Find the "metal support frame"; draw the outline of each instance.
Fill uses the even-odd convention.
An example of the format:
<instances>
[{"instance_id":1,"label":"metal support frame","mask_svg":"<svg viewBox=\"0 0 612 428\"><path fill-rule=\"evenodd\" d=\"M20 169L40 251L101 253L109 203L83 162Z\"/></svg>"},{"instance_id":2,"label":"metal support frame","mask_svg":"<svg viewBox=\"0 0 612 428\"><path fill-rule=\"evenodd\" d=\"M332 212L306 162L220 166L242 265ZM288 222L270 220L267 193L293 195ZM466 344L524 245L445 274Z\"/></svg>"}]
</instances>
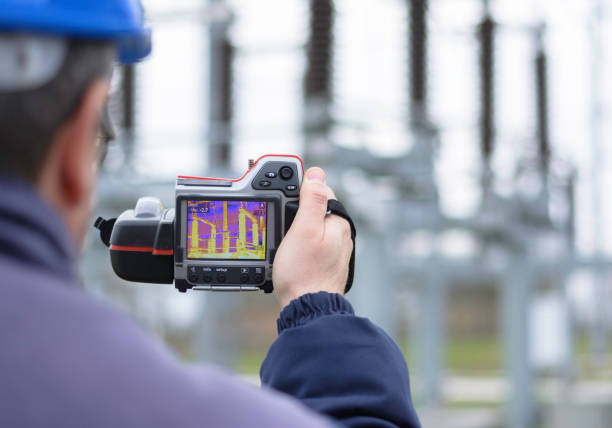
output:
<instances>
[{"instance_id":1,"label":"metal support frame","mask_svg":"<svg viewBox=\"0 0 612 428\"><path fill-rule=\"evenodd\" d=\"M389 232L416 227L439 231L447 227L459 227L483 236L491 231L483 231L477 221L454 222L448 219L438 230L438 223L430 218L441 216L435 200L432 145L436 135L428 123L427 98L427 0L408 0L410 8L410 56L411 60L410 91L413 130L419 143L415 147L428 147L426 152L415 152L391 161L375 159L366 152L339 150L321 161L332 159L337 170L347 166L359 167L370 176L394 176L403 186L398 206L410 199L432 215L422 222L413 218L394 218L394 224L380 227L361 219L357 258L368 262L357 264L356 288L348 297L355 302L360 313L370 316L392 334L395 329L393 315L393 278L418 273L425 279L420 290L421 314L418 337L419 369L422 379L422 399L428 404L435 404L440 400L445 336L445 314L447 279L462 269L435 253L420 270L409 266L407 259L393 271L387 269L391 244L395 238ZM500 315L503 327L506 367L512 385L508 409L508 425L513 428L527 428L535 426L536 418L533 397L534 378L530 368L528 336L528 303L539 269L558 269L558 266L541 266L515 249L508 270L491 272L475 263L463 268L474 274L487 275L500 282L503 303ZM232 66L234 49L229 38L231 13L223 0L209 0L213 9L208 34L210 41L209 113L211 166L229 169L231 150L232 91ZM332 0L311 0L311 35L307 47L308 64L304 81L304 95L306 107L314 100L323 100L324 105L332 102L333 27L334 13ZM478 30L480 53L481 99L480 148L487 168L493 152L495 135L494 56L496 25L485 6L485 13ZM211 356L211 343L225 345L232 342L230 336L216 337L214 321L227 309L233 309L236 301L232 295L207 295L202 300L202 311L206 313L206 323L196 332L197 352L200 358L207 359ZM550 151L547 112L546 56L542 46L535 56L539 150L543 168L548 169ZM599 113L598 28L593 28L593 132L594 163L600 159ZM134 69L124 68L124 104L122 125L127 129L134 128ZM610 268L607 261L575 261L569 255L566 266L588 266L602 271ZM428 181L429 199L404 190L415 184L418 189L423 181ZM231 364L232 351L228 348L215 353L217 362ZM573 250L573 202L568 232L560 231L569 235L568 254ZM522 220L514 218L514 224L500 228L502 234L509 231L513 235ZM567 187L568 200L573 201L573 180ZM602 330L593 330L592 342L596 344ZM329 125L332 120L327 116L321 123ZM596 208L600 202L594 199L595 212L601 212ZM601 228L600 218L594 227ZM373 287L377 287L377 293L370 293ZM566 369L571 372L571 360Z\"/></svg>"}]
</instances>

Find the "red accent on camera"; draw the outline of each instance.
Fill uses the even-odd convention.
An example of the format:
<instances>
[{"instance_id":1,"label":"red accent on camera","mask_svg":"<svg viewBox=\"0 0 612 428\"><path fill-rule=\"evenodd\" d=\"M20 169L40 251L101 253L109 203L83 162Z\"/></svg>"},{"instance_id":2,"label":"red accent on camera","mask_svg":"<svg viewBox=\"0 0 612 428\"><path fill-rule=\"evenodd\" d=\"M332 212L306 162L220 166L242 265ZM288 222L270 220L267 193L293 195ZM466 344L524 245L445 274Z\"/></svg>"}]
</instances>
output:
<instances>
[{"instance_id":1,"label":"red accent on camera","mask_svg":"<svg viewBox=\"0 0 612 428\"><path fill-rule=\"evenodd\" d=\"M298 155L276 154L267 154L258 158L254 163L251 168L248 169L240 178L236 179L218 178L208 177L186 176L181 175L177 178L186 179L194 179L222 181L226 181L237 182L241 180L256 166L259 161L265 157L273 157L271 156L280 157L290 157L295 158L299 160L302 167L302 172L304 175L304 168L302 159Z\"/></svg>"}]
</instances>

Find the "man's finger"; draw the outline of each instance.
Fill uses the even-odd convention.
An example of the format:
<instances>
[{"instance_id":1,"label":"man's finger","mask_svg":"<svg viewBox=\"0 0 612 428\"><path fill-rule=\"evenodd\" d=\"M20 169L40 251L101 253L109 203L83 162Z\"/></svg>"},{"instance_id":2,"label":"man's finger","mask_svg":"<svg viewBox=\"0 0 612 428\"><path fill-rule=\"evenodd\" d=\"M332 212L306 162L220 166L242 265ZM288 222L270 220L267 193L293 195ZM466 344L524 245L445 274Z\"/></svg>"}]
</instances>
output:
<instances>
[{"instance_id":1,"label":"man's finger","mask_svg":"<svg viewBox=\"0 0 612 428\"><path fill-rule=\"evenodd\" d=\"M328 189L325 183L325 174L322 169L315 167L309 169L306 173L300 191L299 208L294 222L313 231L323 231L325 216L327 211Z\"/></svg>"}]
</instances>

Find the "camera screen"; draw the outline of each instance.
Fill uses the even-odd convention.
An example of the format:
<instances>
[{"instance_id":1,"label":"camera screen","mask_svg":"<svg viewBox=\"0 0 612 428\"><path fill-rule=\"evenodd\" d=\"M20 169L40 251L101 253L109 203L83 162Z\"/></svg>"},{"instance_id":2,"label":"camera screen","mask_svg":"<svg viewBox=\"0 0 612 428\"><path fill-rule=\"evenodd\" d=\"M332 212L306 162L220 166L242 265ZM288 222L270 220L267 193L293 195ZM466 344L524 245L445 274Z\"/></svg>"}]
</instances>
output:
<instances>
[{"instance_id":1,"label":"camera screen","mask_svg":"<svg viewBox=\"0 0 612 428\"><path fill-rule=\"evenodd\" d=\"M187 257L193 259L227 259L262 260L266 258L267 203L259 201L223 201L187 200Z\"/></svg>"}]
</instances>

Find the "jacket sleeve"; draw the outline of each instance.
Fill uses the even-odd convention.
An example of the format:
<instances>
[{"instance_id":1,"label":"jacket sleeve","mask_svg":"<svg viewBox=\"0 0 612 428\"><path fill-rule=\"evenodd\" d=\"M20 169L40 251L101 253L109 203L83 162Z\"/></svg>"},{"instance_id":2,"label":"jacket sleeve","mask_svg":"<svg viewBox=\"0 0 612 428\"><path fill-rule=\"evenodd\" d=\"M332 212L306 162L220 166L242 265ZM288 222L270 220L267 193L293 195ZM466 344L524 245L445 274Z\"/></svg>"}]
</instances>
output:
<instances>
[{"instance_id":1,"label":"jacket sleeve","mask_svg":"<svg viewBox=\"0 0 612 428\"><path fill-rule=\"evenodd\" d=\"M356 316L349 302L340 295L322 292L301 296L283 309L278 320L279 336L270 349L260 371L262 385L271 387L295 397L314 410L327 415L346 426L355 427L421 427L411 400L408 369L400 349L387 334L368 320Z\"/></svg>"}]
</instances>

